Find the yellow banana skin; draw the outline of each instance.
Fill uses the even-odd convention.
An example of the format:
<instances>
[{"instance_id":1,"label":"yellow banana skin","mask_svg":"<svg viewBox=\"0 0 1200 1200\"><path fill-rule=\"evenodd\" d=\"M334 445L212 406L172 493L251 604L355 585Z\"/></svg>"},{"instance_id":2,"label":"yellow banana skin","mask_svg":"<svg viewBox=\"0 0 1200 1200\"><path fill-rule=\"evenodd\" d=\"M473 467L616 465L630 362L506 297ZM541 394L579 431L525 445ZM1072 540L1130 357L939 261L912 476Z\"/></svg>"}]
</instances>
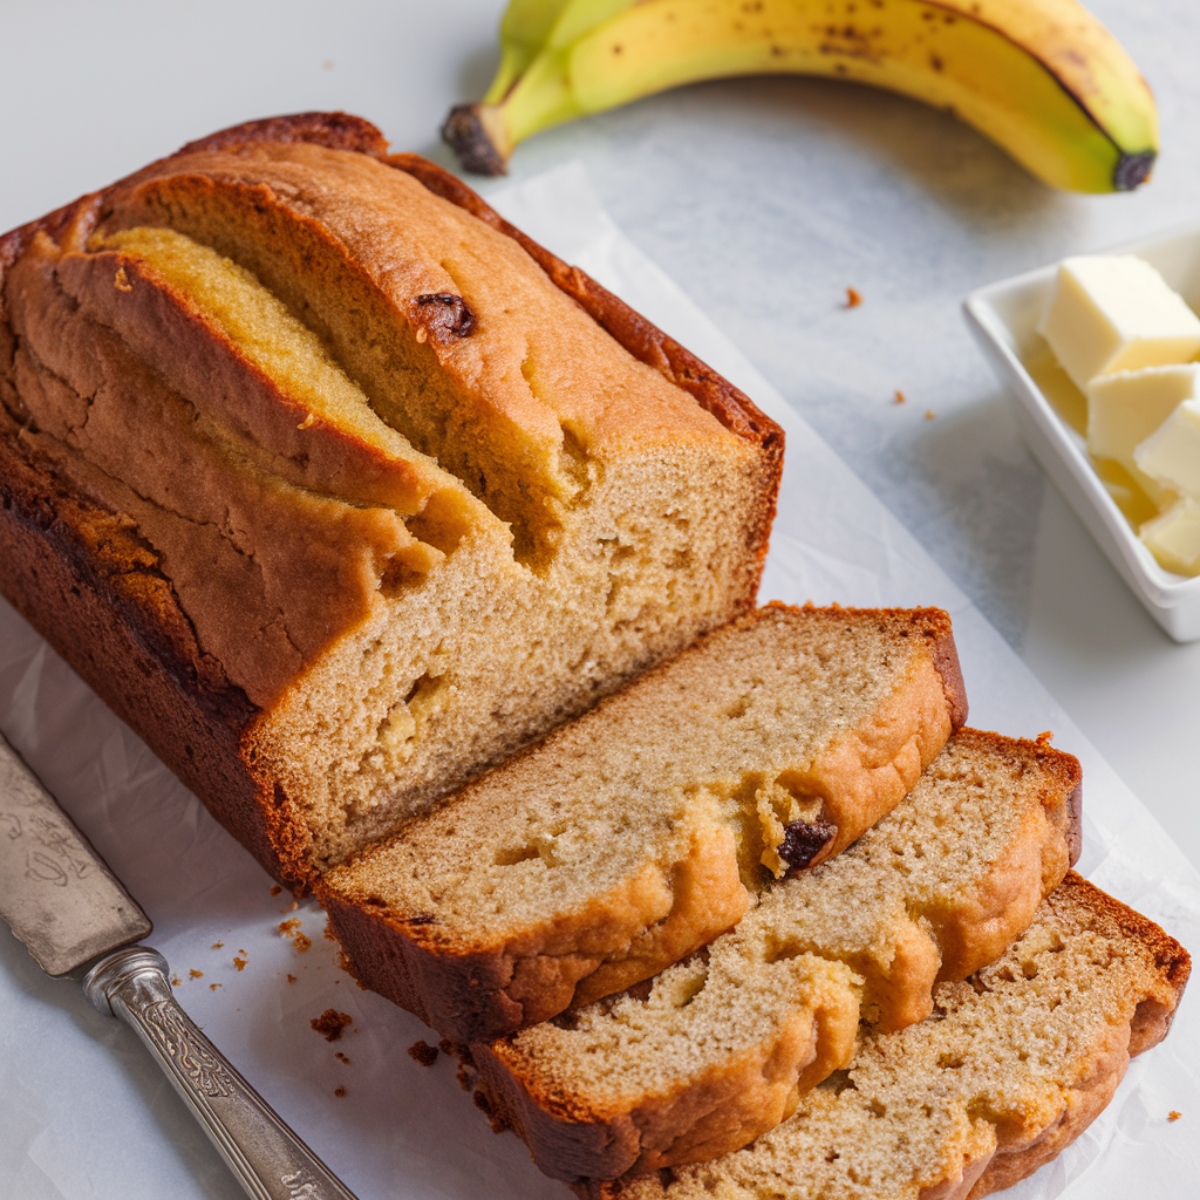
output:
<instances>
[{"instance_id":1,"label":"yellow banana skin","mask_svg":"<svg viewBox=\"0 0 1200 1200\"><path fill-rule=\"evenodd\" d=\"M571 0L511 0L500 26L501 59L497 72L482 103L491 104L500 102L529 65L543 49L564 9L570 5Z\"/></svg>"},{"instance_id":2,"label":"yellow banana skin","mask_svg":"<svg viewBox=\"0 0 1200 1200\"><path fill-rule=\"evenodd\" d=\"M561 70L564 54L573 42L614 15L629 7L637 0L510 0L500 26L500 64L481 104L454 107L441 130L446 141L455 148L469 169L483 174L503 174L512 144L503 120L504 100L532 66L534 86L526 79L522 90L524 95L536 94L540 110L545 113L553 96L562 93ZM535 81L544 80L546 85L539 89Z\"/></svg>"},{"instance_id":3,"label":"yellow banana skin","mask_svg":"<svg viewBox=\"0 0 1200 1200\"><path fill-rule=\"evenodd\" d=\"M1086 192L1126 191L1145 181L1158 151L1157 113L1150 89L1118 42L1077 0L640 0L570 0L579 34L567 43L548 34L540 52L492 103L455 110L483 133L491 152L491 165L464 160L467 169L501 169L517 142L552 125L686 83L746 74L793 73L833 76L889 89L951 111L990 137L1039 178L1061 188ZM588 5L605 7L598 23L587 24Z\"/></svg>"}]
</instances>

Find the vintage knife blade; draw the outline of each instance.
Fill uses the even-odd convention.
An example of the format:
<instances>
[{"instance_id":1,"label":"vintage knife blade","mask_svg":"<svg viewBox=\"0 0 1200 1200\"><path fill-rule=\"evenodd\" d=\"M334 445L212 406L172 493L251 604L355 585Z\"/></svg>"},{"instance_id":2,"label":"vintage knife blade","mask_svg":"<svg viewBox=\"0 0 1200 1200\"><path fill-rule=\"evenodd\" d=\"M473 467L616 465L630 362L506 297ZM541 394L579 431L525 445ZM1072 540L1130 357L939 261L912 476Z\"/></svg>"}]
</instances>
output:
<instances>
[{"instance_id":1,"label":"vintage knife blade","mask_svg":"<svg viewBox=\"0 0 1200 1200\"><path fill-rule=\"evenodd\" d=\"M147 937L153 924L5 740L0 746L0 914L46 973L60 977L107 953Z\"/></svg>"},{"instance_id":2,"label":"vintage knife blade","mask_svg":"<svg viewBox=\"0 0 1200 1200\"><path fill-rule=\"evenodd\" d=\"M0 735L0 914L46 973L59 978L77 972L88 997L100 1011L129 1023L157 1061L253 1200L354 1200L354 1196L265 1102L191 1021L172 996L165 959L154 950L136 944L152 931L147 916L7 741Z\"/></svg>"}]
</instances>

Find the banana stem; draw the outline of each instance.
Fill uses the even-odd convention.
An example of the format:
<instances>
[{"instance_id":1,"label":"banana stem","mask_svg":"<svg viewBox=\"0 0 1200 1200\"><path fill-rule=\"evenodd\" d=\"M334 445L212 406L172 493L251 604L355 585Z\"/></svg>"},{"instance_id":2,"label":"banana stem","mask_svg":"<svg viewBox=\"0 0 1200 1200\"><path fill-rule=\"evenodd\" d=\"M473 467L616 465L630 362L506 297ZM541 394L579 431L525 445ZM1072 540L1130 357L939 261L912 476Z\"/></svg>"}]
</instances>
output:
<instances>
[{"instance_id":1,"label":"banana stem","mask_svg":"<svg viewBox=\"0 0 1200 1200\"><path fill-rule=\"evenodd\" d=\"M566 54L550 51L536 58L500 102L457 106L452 109L441 131L443 139L456 151L466 171L488 175L505 175L507 162L515 145L531 134L580 116L583 111L571 91L566 74Z\"/></svg>"},{"instance_id":2,"label":"banana stem","mask_svg":"<svg viewBox=\"0 0 1200 1200\"><path fill-rule=\"evenodd\" d=\"M453 107L441 129L442 138L457 154L465 170L477 174L495 176L506 174L506 163L513 147L505 132L500 108L496 105L480 103Z\"/></svg>"}]
</instances>

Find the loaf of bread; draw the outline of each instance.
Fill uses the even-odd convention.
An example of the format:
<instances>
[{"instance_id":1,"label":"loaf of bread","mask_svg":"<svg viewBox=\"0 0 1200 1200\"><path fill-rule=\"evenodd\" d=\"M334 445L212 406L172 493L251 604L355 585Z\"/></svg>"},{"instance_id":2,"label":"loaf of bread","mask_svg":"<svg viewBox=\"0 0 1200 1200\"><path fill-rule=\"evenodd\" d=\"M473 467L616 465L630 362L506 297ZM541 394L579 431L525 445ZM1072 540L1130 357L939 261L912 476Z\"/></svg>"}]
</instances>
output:
<instances>
[{"instance_id":1,"label":"loaf of bread","mask_svg":"<svg viewBox=\"0 0 1200 1200\"><path fill-rule=\"evenodd\" d=\"M754 603L781 467L782 433L742 395L598 286L509 227L452 177L412 155L390 156L377 129L344 114L313 114L249 124L214 135L0 240L0 587L16 606L279 879L300 885L637 673Z\"/></svg>"},{"instance_id":2,"label":"loaf of bread","mask_svg":"<svg viewBox=\"0 0 1200 1200\"><path fill-rule=\"evenodd\" d=\"M1190 972L1189 954L1158 927L1072 873L1040 907L1028 929L1003 956L965 981L938 985L931 1018L897 1032L867 1034L850 1064L801 1098L792 1116L749 1146L717 1160L575 1187L583 1200L763 1200L977 1200L1027 1177L1077 1138L1110 1100L1131 1058L1164 1038ZM479 1098L498 1125L507 1118L500 1101L483 1091Z\"/></svg>"},{"instance_id":3,"label":"loaf of bread","mask_svg":"<svg viewBox=\"0 0 1200 1200\"><path fill-rule=\"evenodd\" d=\"M810 867L844 849L904 797L965 716L966 707L948 619L940 610L797 609L774 604L717 630L578 719L322 878L317 887L350 968L361 982L415 1012L445 1036L462 1043L491 1039L645 979L706 943L742 918L751 896L787 870Z\"/></svg>"},{"instance_id":4,"label":"loaf of bread","mask_svg":"<svg viewBox=\"0 0 1200 1200\"><path fill-rule=\"evenodd\" d=\"M1061 882L1081 846L1079 762L1044 745L963 729L926 770L910 795L842 855L764 891L738 926L645 984L493 1043L470 1047L487 1093L500 1105L544 1172L573 1184L706 1160L741 1148L786 1118L802 1094L851 1061L861 1020L877 1031L896 1031L931 1015L935 983L963 978L998 958L1028 925L1042 899Z\"/></svg>"}]
</instances>

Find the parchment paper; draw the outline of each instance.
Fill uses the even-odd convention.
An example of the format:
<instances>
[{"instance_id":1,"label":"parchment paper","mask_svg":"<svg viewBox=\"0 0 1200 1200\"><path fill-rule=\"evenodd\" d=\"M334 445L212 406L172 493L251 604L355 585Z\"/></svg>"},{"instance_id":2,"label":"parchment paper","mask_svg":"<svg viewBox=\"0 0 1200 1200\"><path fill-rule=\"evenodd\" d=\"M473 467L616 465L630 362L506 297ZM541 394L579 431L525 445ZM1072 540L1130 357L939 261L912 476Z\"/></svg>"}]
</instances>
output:
<instances>
[{"instance_id":1,"label":"parchment paper","mask_svg":"<svg viewBox=\"0 0 1200 1200\"><path fill-rule=\"evenodd\" d=\"M456 1082L446 1057L423 1069L405 1051L430 1031L341 972L319 907L272 893L271 882L129 730L123 727L8 605L0 600L0 725L147 910L157 926L150 941L173 964L181 1002L249 1079L364 1200L567 1199L567 1190L539 1175L516 1137L494 1135ZM1026 737L1053 729L1056 745L1081 757L1085 772L1085 875L1162 924L1192 950L1200 947L1200 877L1015 654L913 539L715 327L625 238L598 205L582 166L571 164L489 197L508 217L570 261L576 262L739 385L788 432L787 466L762 598L854 604L941 605L952 613L975 726ZM46 979L15 939L0 929L0 1196L29 1200L146 1197L241 1197L241 1191L129 1031L92 1010L74 984ZM1007 1195L1025 1200L1065 1197L1125 1200L1152 1179L1156 1196L1193 1196L1200 1173L1200 1145L1191 1130L1200 1118L1200 1032L1193 999L1184 1003L1169 1041L1134 1063L1113 1104L1073 1148ZM338 1042L327 1043L309 1022L331 1006L354 1019Z\"/></svg>"}]
</instances>

